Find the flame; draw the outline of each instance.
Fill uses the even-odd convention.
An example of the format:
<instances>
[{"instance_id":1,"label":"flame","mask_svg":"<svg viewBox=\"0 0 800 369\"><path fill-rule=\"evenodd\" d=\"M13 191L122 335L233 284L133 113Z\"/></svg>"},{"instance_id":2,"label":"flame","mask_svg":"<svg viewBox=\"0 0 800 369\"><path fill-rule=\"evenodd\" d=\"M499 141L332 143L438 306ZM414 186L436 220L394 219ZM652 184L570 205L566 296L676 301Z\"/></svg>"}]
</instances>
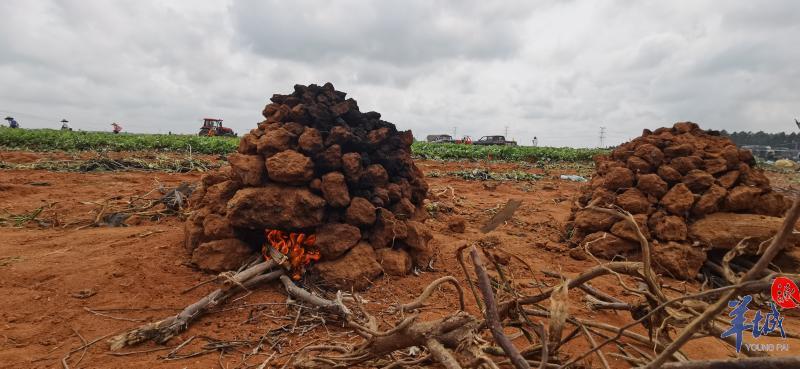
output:
<instances>
[{"instance_id":1,"label":"flame","mask_svg":"<svg viewBox=\"0 0 800 369\"><path fill-rule=\"evenodd\" d=\"M262 249L262 253L267 261L270 259L269 246L286 257L287 266L293 273L292 278L298 280L304 271L305 267L312 262L320 259L320 255L319 251L309 249L315 244L315 235L307 235L303 233L289 233L278 230L265 230L266 237L269 245L265 244Z\"/></svg>"}]
</instances>

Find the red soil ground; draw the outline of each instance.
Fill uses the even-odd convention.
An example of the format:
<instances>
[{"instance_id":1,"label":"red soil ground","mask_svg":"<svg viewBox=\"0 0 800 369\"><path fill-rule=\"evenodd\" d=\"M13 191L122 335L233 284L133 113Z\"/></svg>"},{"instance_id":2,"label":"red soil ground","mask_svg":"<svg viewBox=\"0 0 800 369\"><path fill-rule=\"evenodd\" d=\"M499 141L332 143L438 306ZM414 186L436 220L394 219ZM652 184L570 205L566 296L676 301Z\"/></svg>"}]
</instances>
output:
<instances>
[{"instance_id":1,"label":"red soil ground","mask_svg":"<svg viewBox=\"0 0 800 369\"><path fill-rule=\"evenodd\" d=\"M126 198L147 193L161 183L168 187L199 180L201 173L175 174L156 172L72 173L23 170L0 170L0 217L25 213L44 205L48 207L39 218L57 221L68 226L42 227L33 223L20 228L0 226L0 347L0 368L62 368L61 359L71 350L81 346L81 336L90 341L177 313L215 288L211 283L181 295L181 291L210 278L186 264L181 221L175 217L140 221L128 227L98 227L78 229L77 225L91 221L98 206L94 204L115 196ZM537 273L537 279L553 286L558 280L542 276L541 270L557 271L572 277L597 263L570 259L560 236L580 184L557 179L558 175L572 170L552 170L547 178L534 182L494 182L468 181L453 177L428 178L432 193L441 195L438 200L454 209L428 221L440 252L435 271L402 278L380 278L364 295L369 310L390 324L394 317L380 313L393 304L414 299L431 280L450 274L467 284L455 258L456 247L484 237L478 230L509 198L523 199L523 204L512 219L490 234L499 240L498 246L525 259ZM286 298L279 284L265 286L201 319L186 332L168 343L171 347L193 336L206 336L221 340L257 340L269 330L284 327L291 331L298 312L285 306ZM167 350L113 357L104 338L89 348L78 365L81 351L73 353L69 360L70 368L240 368L257 366L274 352L269 343L243 366L240 352L215 353L174 361L160 360ZM293 333L285 332L270 339L279 353L271 360L272 367L281 367L294 351L305 344L331 342L353 344L361 342L357 335L331 324L304 332L301 322L314 320L307 313ZM619 326L631 321L629 314L606 311L592 312L586 307L581 290L570 291L570 312L576 316ZM437 171L441 173L473 167L501 171L514 169L538 173L542 170L510 164L421 162L417 164L426 172ZM730 357L736 353L716 340L707 338L689 343L683 351L692 359ZM453 288L443 288L443 293L437 293L423 317L430 318L444 315L458 307ZM44 158L70 158L65 154L0 152L0 158L7 162L30 162ZM592 281L593 286L627 301L632 301L614 277L605 277ZM466 219L466 233L448 231L448 219L455 214ZM512 263L511 270L519 282L533 282L533 278L520 263ZM787 315L783 325L788 333L800 333L797 316ZM664 283L678 290L697 290L697 284L664 279ZM578 338L564 350L569 354L584 352L588 346ZM466 288L468 311L478 315L474 300ZM200 350L202 341L198 339L181 351L186 353ZM162 347L149 343L125 350L150 350ZM800 341L789 339L790 355L800 349ZM628 367L624 361L608 356L612 367ZM757 343L784 342L778 338L760 338ZM601 367L596 355L586 361L593 367ZM634 331L646 335L645 329L638 327ZM618 352L610 345L605 352ZM747 335L744 342L756 342ZM785 177L775 180L790 183ZM524 338L517 339L524 348Z\"/></svg>"}]
</instances>

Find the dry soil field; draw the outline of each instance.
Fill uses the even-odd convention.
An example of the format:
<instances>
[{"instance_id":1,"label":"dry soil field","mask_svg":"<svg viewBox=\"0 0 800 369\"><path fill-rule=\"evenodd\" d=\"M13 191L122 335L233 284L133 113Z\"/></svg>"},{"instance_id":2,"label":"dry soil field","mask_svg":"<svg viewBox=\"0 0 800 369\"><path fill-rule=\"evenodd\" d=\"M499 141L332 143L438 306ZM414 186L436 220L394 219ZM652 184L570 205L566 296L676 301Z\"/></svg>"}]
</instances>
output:
<instances>
[{"instance_id":1,"label":"dry soil field","mask_svg":"<svg viewBox=\"0 0 800 369\"><path fill-rule=\"evenodd\" d=\"M0 368L61 368L64 357L70 368L255 368L271 356L268 367L282 367L296 350L305 345L331 342L356 344L361 339L349 330L322 321L312 313L299 313L287 300L280 283L256 289L205 316L165 346L148 343L123 352L111 353L104 337L173 314L215 288L210 284L182 293L187 288L209 279L210 275L191 268L184 249L182 220L177 216L130 218L126 227L90 226L101 206L135 200L161 186L168 187L199 180L201 172L179 173L128 171L86 173L9 169L0 171L0 210L6 221L0 232ZM454 255L457 247L477 240L494 245L525 260L535 272L533 276L519 263L511 263L509 269L518 283L556 285L559 279L545 276L543 270L573 276L597 265L593 260L575 260L568 255L562 232L581 184L558 179L559 174L575 173L576 167L544 170L521 164L474 162L442 162L423 160L416 163L426 173L430 191L429 199L437 204L435 214L425 222L432 228L438 257L433 270L402 278L380 277L364 295L367 309L380 318L390 305L411 300L433 279L451 274L464 284L464 275ZM620 326L632 320L628 313L589 310L580 290L569 291L569 311L578 318ZM481 181L449 176L445 173L474 168L501 172L513 170L544 175L537 181ZM716 339L705 338L690 342L682 351L692 359L733 357L736 353ZM512 197L524 201L512 219L487 236L477 230ZM452 289L446 287L423 312L425 316L442 316L458 306ZM64 158L65 154L4 151L0 155L5 163L29 163L43 159ZM626 301L631 301L616 278L608 276L591 281L594 287ZM700 284L663 278L669 292L696 291ZM603 350L611 367L629 367L628 363L611 354L619 351L612 345ZM218 342L234 343L226 350L215 350L192 357L181 358L178 354L198 353ZM43 207L35 221L18 224L9 216L24 214ZM789 334L800 331L796 315L785 315L784 327ZM575 340L563 349L568 353L579 353L589 348L583 340ZM465 219L466 232L456 233L447 226L455 216ZM769 178L778 186L790 186L794 177L772 173ZM758 342L788 342L792 350L800 349L800 341L769 337ZM172 355L173 360L162 359L180 343L193 337L193 341ZM480 316L470 293L466 293L467 310ZM242 359L260 341L264 349L242 363ZM591 356L583 362L585 366L601 367L597 356ZM83 340L94 343L85 350L78 350ZM525 338L508 331L524 347ZM646 336L646 330L639 325L633 331ZM578 168L584 175L592 171Z\"/></svg>"}]
</instances>

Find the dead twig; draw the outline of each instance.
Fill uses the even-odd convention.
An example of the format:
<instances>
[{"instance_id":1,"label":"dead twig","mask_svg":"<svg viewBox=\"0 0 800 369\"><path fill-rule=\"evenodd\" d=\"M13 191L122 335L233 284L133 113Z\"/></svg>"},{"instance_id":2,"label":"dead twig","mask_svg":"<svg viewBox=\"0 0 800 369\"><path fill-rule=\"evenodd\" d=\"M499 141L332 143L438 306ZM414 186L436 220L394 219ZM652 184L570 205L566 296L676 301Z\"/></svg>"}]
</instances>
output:
<instances>
[{"instance_id":1,"label":"dead twig","mask_svg":"<svg viewBox=\"0 0 800 369\"><path fill-rule=\"evenodd\" d=\"M549 342L547 332L542 324L534 324L533 327L534 331L538 334L541 341L541 360L539 365L539 369L543 369L548 367L549 353L548 340Z\"/></svg>"},{"instance_id":2,"label":"dead twig","mask_svg":"<svg viewBox=\"0 0 800 369\"><path fill-rule=\"evenodd\" d=\"M597 343L593 337L590 331L587 329L585 325L581 324L580 327L585 335L592 348L597 347ZM610 369L609 364L601 350L597 350L596 352L602 364L605 369Z\"/></svg>"},{"instance_id":3,"label":"dead twig","mask_svg":"<svg viewBox=\"0 0 800 369\"><path fill-rule=\"evenodd\" d=\"M728 305L728 301L735 296L740 288L734 288L721 296L717 301L685 327L675 339L650 363L643 368L650 369L654 369L658 368L667 361L670 356L678 350L708 321L712 319L725 309ZM783 248L789 236L793 233L795 224L800 216L800 198L796 198L792 207L787 213L784 222L776 236L752 268L745 273L739 280L740 284L754 279L769 266L773 259Z\"/></svg>"},{"instance_id":4,"label":"dead twig","mask_svg":"<svg viewBox=\"0 0 800 369\"><path fill-rule=\"evenodd\" d=\"M430 338L426 341L426 345L430 351L433 358L443 365L446 369L461 369L461 367L456 360L443 345L439 341L434 338Z\"/></svg>"},{"instance_id":5,"label":"dead twig","mask_svg":"<svg viewBox=\"0 0 800 369\"><path fill-rule=\"evenodd\" d=\"M180 292L182 294L188 293L189 292L204 285L217 281L220 277L221 276L214 276L213 278L203 281L188 288Z\"/></svg>"},{"instance_id":6,"label":"dead twig","mask_svg":"<svg viewBox=\"0 0 800 369\"><path fill-rule=\"evenodd\" d=\"M87 343L82 337L81 340L85 342L83 345L77 348L71 350L62 358L61 362L64 369L68 369L70 368L67 362L70 356L74 353L82 350L86 350L93 345L101 340L106 338L115 333L111 333L97 338Z\"/></svg>"},{"instance_id":7,"label":"dead twig","mask_svg":"<svg viewBox=\"0 0 800 369\"><path fill-rule=\"evenodd\" d=\"M629 311L634 310L634 306L624 302L612 302L602 301L591 295L585 295L584 298L586 302L587 307L593 310L618 310Z\"/></svg>"},{"instance_id":8,"label":"dead twig","mask_svg":"<svg viewBox=\"0 0 800 369\"><path fill-rule=\"evenodd\" d=\"M137 322L141 322L144 320L140 319L125 318L123 317L117 317L106 314L93 310L92 309L88 307L84 307L83 309L88 312L95 315L111 319L124 321Z\"/></svg>"},{"instance_id":9,"label":"dead twig","mask_svg":"<svg viewBox=\"0 0 800 369\"><path fill-rule=\"evenodd\" d=\"M351 315L350 310L341 301L341 290L337 297L336 301L326 299L312 294L306 290L296 286L289 277L281 274L280 279L289 294L301 300L330 312L341 316L342 317L347 317Z\"/></svg>"},{"instance_id":10,"label":"dead twig","mask_svg":"<svg viewBox=\"0 0 800 369\"><path fill-rule=\"evenodd\" d=\"M660 368L665 369L794 369L800 367L800 357L795 356L789 357L773 357L747 358L728 360L715 360L693 361L674 363L666 363Z\"/></svg>"},{"instance_id":11,"label":"dead twig","mask_svg":"<svg viewBox=\"0 0 800 369\"><path fill-rule=\"evenodd\" d=\"M468 271L467 266L464 260L464 251L470 246L465 244L459 247L456 252L457 259L461 267L468 285L478 307L482 312L483 307L470 275Z\"/></svg>"},{"instance_id":12,"label":"dead twig","mask_svg":"<svg viewBox=\"0 0 800 369\"><path fill-rule=\"evenodd\" d=\"M196 302L188 306L178 314L153 323L149 323L112 338L109 342L112 351L116 351L126 346L137 344L149 340L161 343L167 342L170 338L187 329L190 323L209 309L226 300L234 294L241 288L249 288L263 282L274 280L283 275L283 270L279 270L266 274L262 274L276 265L271 261L265 261L234 275L225 281L225 285Z\"/></svg>"},{"instance_id":13,"label":"dead twig","mask_svg":"<svg viewBox=\"0 0 800 369\"><path fill-rule=\"evenodd\" d=\"M603 301L613 303L626 303L621 300L602 291L598 290L592 286L588 282L582 284L577 287L582 290L588 294L597 298ZM541 271L547 276L556 278L567 279L562 274L555 272L545 270Z\"/></svg>"},{"instance_id":14,"label":"dead twig","mask_svg":"<svg viewBox=\"0 0 800 369\"><path fill-rule=\"evenodd\" d=\"M649 289L658 299L657 303L667 300L659 286L655 274L652 270L651 251L650 243L643 234L640 229L638 224L632 214L623 210L616 210L603 208L595 206L587 206L586 209L600 212L605 214L612 215L627 221L630 226L635 232L639 241L642 250L643 278L647 284Z\"/></svg>"},{"instance_id":15,"label":"dead twig","mask_svg":"<svg viewBox=\"0 0 800 369\"><path fill-rule=\"evenodd\" d=\"M115 352L111 351L105 353L113 356L127 356L148 353L168 350L172 350L175 348L173 347L158 347L160 348L155 348L153 349L136 351L120 352Z\"/></svg>"},{"instance_id":16,"label":"dead twig","mask_svg":"<svg viewBox=\"0 0 800 369\"><path fill-rule=\"evenodd\" d=\"M504 333L497 310L497 307L489 278L486 271L481 258L475 246L472 246L470 253L474 266L478 281L478 285L484 300L486 308L484 314L488 326L495 340L502 348L513 364L518 369L530 369L529 365L521 355L517 349Z\"/></svg>"},{"instance_id":17,"label":"dead twig","mask_svg":"<svg viewBox=\"0 0 800 369\"><path fill-rule=\"evenodd\" d=\"M753 237L745 237L737 243L735 247L730 250L723 256L721 264L721 269L720 271L723 277L731 284L735 284L737 277L735 272L731 268L731 263L733 259L740 255L744 254L748 246L747 241Z\"/></svg>"},{"instance_id":18,"label":"dead twig","mask_svg":"<svg viewBox=\"0 0 800 369\"><path fill-rule=\"evenodd\" d=\"M639 262L611 262L595 267L573 278L567 279L567 288L573 289L595 278L615 272L641 278L639 271L643 264ZM551 288L540 294L519 299L517 303L524 305L536 304L549 298L555 289Z\"/></svg>"},{"instance_id":19,"label":"dead twig","mask_svg":"<svg viewBox=\"0 0 800 369\"><path fill-rule=\"evenodd\" d=\"M459 299L459 307L460 311L465 311L465 304L463 295L463 291L456 278L451 276L445 276L434 281L424 289L421 295L411 302L397 306L397 309L402 312L415 310L421 308L430 297L431 295L438 286L444 283L450 283L456 288Z\"/></svg>"}]
</instances>

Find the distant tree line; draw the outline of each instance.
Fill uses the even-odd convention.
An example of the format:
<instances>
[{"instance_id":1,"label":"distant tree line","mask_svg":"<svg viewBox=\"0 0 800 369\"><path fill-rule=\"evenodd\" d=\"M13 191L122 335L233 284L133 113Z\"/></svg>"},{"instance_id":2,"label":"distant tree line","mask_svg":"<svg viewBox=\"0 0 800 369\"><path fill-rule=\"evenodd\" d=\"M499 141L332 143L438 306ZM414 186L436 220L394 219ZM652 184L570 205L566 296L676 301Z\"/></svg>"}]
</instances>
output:
<instances>
[{"instance_id":1,"label":"distant tree line","mask_svg":"<svg viewBox=\"0 0 800 369\"><path fill-rule=\"evenodd\" d=\"M739 146L748 145L759 145L770 146L773 148L777 148L800 149L800 134L793 132L789 134L784 132L774 133L766 133L762 131L754 132L750 131L746 132L728 132L723 129L720 133L724 136L729 137L733 142Z\"/></svg>"}]
</instances>

